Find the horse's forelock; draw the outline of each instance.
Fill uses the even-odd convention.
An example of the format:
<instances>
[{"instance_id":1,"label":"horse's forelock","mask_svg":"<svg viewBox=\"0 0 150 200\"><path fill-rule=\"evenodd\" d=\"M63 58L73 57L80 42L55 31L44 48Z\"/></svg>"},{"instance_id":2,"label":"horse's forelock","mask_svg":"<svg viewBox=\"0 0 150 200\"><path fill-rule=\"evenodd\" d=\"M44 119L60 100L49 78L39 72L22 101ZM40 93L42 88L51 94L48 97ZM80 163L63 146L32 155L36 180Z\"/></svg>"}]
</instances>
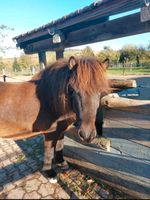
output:
<instances>
[{"instance_id":1,"label":"horse's forelock","mask_svg":"<svg viewBox=\"0 0 150 200\"><path fill-rule=\"evenodd\" d=\"M78 60L78 66L77 66L75 71L69 80L71 85L74 86L81 91L85 91L89 93L102 92L106 93L110 90L108 82L106 75L106 70L103 63L93 58L84 58Z\"/></svg>"}]
</instances>

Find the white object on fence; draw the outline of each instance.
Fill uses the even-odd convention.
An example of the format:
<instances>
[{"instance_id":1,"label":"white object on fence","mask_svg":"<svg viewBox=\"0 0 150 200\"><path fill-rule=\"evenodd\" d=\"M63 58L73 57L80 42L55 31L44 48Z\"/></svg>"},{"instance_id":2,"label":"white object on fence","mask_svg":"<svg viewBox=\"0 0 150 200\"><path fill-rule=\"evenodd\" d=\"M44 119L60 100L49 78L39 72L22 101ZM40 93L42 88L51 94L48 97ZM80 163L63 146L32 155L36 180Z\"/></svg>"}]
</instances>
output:
<instances>
[{"instance_id":1,"label":"white object on fence","mask_svg":"<svg viewBox=\"0 0 150 200\"><path fill-rule=\"evenodd\" d=\"M2 70L2 74L3 76L6 75L4 67Z\"/></svg>"}]
</instances>

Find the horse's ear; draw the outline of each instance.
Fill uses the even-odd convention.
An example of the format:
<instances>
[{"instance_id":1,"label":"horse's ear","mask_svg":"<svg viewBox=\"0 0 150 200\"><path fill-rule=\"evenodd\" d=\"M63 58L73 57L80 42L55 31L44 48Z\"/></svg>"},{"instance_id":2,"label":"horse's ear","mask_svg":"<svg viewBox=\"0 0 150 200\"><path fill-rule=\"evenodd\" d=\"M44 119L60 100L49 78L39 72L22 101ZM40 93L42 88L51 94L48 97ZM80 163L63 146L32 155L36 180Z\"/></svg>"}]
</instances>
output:
<instances>
[{"instance_id":1,"label":"horse's ear","mask_svg":"<svg viewBox=\"0 0 150 200\"><path fill-rule=\"evenodd\" d=\"M106 70L107 69L108 69L110 62L110 60L111 59L107 58L102 62L104 65Z\"/></svg>"},{"instance_id":2,"label":"horse's ear","mask_svg":"<svg viewBox=\"0 0 150 200\"><path fill-rule=\"evenodd\" d=\"M72 55L69 59L68 64L69 69L71 70L75 67L73 66L76 66L77 62L76 58L73 56Z\"/></svg>"}]
</instances>

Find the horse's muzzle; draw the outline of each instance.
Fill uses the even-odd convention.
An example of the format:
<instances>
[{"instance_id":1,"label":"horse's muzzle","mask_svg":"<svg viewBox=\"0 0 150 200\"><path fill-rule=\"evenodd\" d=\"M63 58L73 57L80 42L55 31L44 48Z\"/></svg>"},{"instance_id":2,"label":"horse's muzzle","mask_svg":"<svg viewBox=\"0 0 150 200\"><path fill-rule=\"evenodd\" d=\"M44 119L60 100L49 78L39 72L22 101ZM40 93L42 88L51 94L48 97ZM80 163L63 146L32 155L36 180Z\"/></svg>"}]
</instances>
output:
<instances>
[{"instance_id":1,"label":"horse's muzzle","mask_svg":"<svg viewBox=\"0 0 150 200\"><path fill-rule=\"evenodd\" d=\"M93 130L89 133L90 132L86 133L84 130L80 129L78 131L78 135L81 140L85 142L90 143L95 137L96 139L96 130L95 129Z\"/></svg>"}]
</instances>

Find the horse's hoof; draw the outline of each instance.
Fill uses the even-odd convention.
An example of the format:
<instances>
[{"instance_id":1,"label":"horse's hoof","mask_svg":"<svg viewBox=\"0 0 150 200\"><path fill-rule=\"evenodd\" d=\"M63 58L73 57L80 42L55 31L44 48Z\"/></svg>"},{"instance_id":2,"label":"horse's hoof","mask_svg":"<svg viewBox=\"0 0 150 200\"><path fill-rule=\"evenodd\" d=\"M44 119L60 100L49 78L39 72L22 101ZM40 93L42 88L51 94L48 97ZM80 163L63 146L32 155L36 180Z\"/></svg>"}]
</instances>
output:
<instances>
[{"instance_id":1,"label":"horse's hoof","mask_svg":"<svg viewBox=\"0 0 150 200\"><path fill-rule=\"evenodd\" d=\"M57 177L53 177L55 178L48 178L49 182L53 184L56 184L58 181Z\"/></svg>"},{"instance_id":2,"label":"horse's hoof","mask_svg":"<svg viewBox=\"0 0 150 200\"><path fill-rule=\"evenodd\" d=\"M53 183L57 183L57 173L52 169L48 170L44 170L43 173L46 178L48 178L49 182L55 184Z\"/></svg>"},{"instance_id":3,"label":"horse's hoof","mask_svg":"<svg viewBox=\"0 0 150 200\"><path fill-rule=\"evenodd\" d=\"M61 162L63 163L57 163L56 165L57 169L61 171L65 171L69 169L69 166L67 162L65 161Z\"/></svg>"}]
</instances>

